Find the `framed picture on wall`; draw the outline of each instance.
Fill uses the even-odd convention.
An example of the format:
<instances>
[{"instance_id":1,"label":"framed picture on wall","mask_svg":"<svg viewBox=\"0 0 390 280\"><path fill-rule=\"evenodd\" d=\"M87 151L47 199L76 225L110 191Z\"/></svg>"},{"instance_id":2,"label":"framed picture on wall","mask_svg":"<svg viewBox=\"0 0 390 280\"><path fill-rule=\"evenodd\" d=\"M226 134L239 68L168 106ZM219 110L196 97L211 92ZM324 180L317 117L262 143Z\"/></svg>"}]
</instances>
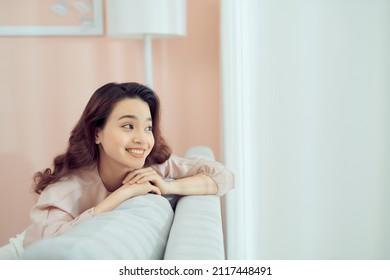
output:
<instances>
[{"instance_id":1,"label":"framed picture on wall","mask_svg":"<svg viewBox=\"0 0 390 280\"><path fill-rule=\"evenodd\" d=\"M96 36L103 35L103 0L11 0L0 0L0 36Z\"/></svg>"}]
</instances>

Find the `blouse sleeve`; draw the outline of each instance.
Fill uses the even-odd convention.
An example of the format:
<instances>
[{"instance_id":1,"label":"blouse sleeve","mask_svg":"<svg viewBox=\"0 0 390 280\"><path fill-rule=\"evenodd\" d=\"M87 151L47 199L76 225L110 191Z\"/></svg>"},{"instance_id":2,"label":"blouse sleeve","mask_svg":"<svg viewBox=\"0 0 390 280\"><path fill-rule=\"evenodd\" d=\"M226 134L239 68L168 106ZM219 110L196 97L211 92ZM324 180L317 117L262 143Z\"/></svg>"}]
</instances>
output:
<instances>
[{"instance_id":1,"label":"blouse sleeve","mask_svg":"<svg viewBox=\"0 0 390 280\"><path fill-rule=\"evenodd\" d=\"M196 158L183 158L173 155L164 163L159 165L151 166L161 176L165 178L178 179L191 176L198 174L203 174L208 176L214 180L217 185L218 190L216 195L221 196L226 193L234 187L234 175L227 167L220 163L215 161L205 159L200 157Z\"/></svg>"},{"instance_id":2,"label":"blouse sleeve","mask_svg":"<svg viewBox=\"0 0 390 280\"><path fill-rule=\"evenodd\" d=\"M57 236L67 231L71 228L85 220L90 218L95 215L93 207L88 209L79 209L81 192L73 189L70 192L60 183L46 188L39 197L38 202L33 207L30 214L32 222L30 226L26 228L26 233L24 241L24 247L25 247L43 238ZM84 210L83 212L79 213L80 210ZM68 192L64 193L65 189Z\"/></svg>"}]
</instances>

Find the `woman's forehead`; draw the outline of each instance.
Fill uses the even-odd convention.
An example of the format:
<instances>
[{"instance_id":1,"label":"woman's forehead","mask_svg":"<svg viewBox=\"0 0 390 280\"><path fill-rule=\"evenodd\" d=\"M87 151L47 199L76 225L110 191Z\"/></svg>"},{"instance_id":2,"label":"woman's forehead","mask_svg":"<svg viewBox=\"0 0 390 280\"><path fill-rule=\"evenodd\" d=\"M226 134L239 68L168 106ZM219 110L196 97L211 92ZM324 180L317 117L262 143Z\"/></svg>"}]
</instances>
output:
<instances>
[{"instance_id":1,"label":"woman's forehead","mask_svg":"<svg viewBox=\"0 0 390 280\"><path fill-rule=\"evenodd\" d=\"M146 102L140 99L134 99L126 98L116 103L111 113L111 116L118 119L122 117L127 115L129 116L133 116L137 118L144 119L151 118L151 114L149 106Z\"/></svg>"}]
</instances>

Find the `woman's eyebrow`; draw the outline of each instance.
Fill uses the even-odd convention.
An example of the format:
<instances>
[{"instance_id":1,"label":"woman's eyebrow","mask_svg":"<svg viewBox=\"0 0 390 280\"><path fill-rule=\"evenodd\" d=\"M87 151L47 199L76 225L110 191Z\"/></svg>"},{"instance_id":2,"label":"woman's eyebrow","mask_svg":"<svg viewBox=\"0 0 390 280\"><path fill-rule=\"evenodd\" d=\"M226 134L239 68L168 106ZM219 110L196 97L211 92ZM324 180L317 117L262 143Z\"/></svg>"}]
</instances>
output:
<instances>
[{"instance_id":1,"label":"woman's eyebrow","mask_svg":"<svg viewBox=\"0 0 390 280\"><path fill-rule=\"evenodd\" d=\"M128 118L136 120L138 120L138 118L136 116L132 115L124 115L118 118L120 119L117 120L125 119L123 118ZM146 118L146 121L152 121L152 119L153 118L150 117Z\"/></svg>"},{"instance_id":2,"label":"woman's eyebrow","mask_svg":"<svg viewBox=\"0 0 390 280\"><path fill-rule=\"evenodd\" d=\"M132 115L124 115L118 118L120 119L117 120L125 119L123 118L128 118L138 120L138 118L136 116Z\"/></svg>"}]
</instances>

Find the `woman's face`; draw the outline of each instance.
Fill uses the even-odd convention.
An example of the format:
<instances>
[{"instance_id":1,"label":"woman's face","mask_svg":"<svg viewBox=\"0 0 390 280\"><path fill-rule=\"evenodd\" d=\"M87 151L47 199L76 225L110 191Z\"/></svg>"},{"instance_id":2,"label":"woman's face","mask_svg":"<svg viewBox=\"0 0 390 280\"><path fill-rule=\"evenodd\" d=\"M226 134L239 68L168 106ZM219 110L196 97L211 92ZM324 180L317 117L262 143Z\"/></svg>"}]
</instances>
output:
<instances>
[{"instance_id":1,"label":"woman's face","mask_svg":"<svg viewBox=\"0 0 390 280\"><path fill-rule=\"evenodd\" d=\"M154 138L152 130L152 119L149 107L147 103L140 99L134 99L126 98L117 103L108 117L104 127L97 130L95 142L99 145L100 157L98 163L106 168L113 168L120 172L126 172L144 167L146 157L149 155L154 145Z\"/></svg>"}]
</instances>

